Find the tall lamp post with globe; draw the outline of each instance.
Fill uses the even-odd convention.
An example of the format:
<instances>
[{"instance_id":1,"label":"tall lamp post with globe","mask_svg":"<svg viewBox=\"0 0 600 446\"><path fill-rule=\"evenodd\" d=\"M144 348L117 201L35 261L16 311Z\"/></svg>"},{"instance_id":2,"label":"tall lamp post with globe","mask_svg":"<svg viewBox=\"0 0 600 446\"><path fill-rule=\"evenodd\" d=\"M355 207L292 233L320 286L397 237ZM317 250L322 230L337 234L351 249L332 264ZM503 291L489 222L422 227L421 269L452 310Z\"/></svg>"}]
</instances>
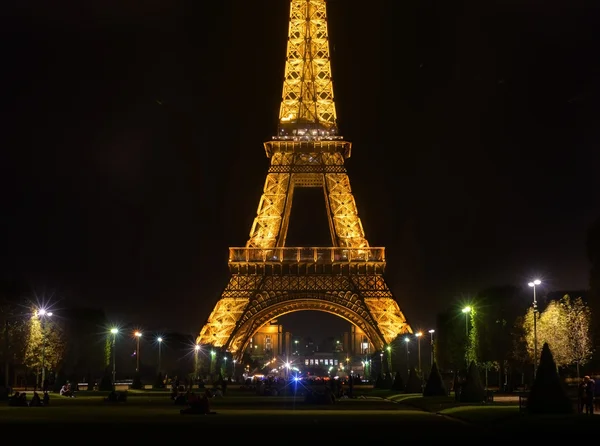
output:
<instances>
[{"instance_id":1,"label":"tall lamp post with globe","mask_svg":"<svg viewBox=\"0 0 600 446\"><path fill-rule=\"evenodd\" d=\"M116 337L118 333L119 330L116 328L112 328L110 331L112 335L112 377L113 389L115 389L116 383Z\"/></svg>"},{"instance_id":2,"label":"tall lamp post with globe","mask_svg":"<svg viewBox=\"0 0 600 446\"><path fill-rule=\"evenodd\" d=\"M41 375L41 385L45 388L45 357L46 335L46 330L45 323L47 318L52 317L53 313L45 310L44 308L40 308L36 314L40 321L41 326L42 342Z\"/></svg>"},{"instance_id":3,"label":"tall lamp post with globe","mask_svg":"<svg viewBox=\"0 0 600 446\"><path fill-rule=\"evenodd\" d=\"M538 355L537 352L537 305L536 292L536 286L540 285L541 283L540 279L536 279L528 283L528 286L533 288L533 320L534 342L534 363L533 361L534 369L534 377L536 376L537 370Z\"/></svg>"}]
</instances>

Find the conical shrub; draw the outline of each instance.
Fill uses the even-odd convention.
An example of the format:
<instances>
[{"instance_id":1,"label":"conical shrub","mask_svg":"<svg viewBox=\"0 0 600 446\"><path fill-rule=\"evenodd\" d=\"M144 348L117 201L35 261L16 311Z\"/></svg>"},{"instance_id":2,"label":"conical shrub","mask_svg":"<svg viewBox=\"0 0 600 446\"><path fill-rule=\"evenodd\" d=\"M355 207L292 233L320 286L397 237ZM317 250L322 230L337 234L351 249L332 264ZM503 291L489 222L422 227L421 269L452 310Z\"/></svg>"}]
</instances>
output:
<instances>
[{"instance_id":1,"label":"conical shrub","mask_svg":"<svg viewBox=\"0 0 600 446\"><path fill-rule=\"evenodd\" d=\"M109 391L113 390L113 384L111 378L111 373L107 368L104 373L100 382L98 388L101 391Z\"/></svg>"},{"instance_id":2,"label":"conical shrub","mask_svg":"<svg viewBox=\"0 0 600 446\"><path fill-rule=\"evenodd\" d=\"M528 413L541 413L564 414L571 413L573 409L572 403L569 398L558 374L557 367L550 349L547 343L544 343L541 354L540 360L535 379L528 397L527 406Z\"/></svg>"},{"instance_id":3,"label":"conical shrub","mask_svg":"<svg viewBox=\"0 0 600 446\"><path fill-rule=\"evenodd\" d=\"M390 372L388 372L385 374L384 383L384 388L387 389L391 389L393 384L393 379Z\"/></svg>"},{"instance_id":4,"label":"conical shrub","mask_svg":"<svg viewBox=\"0 0 600 446\"><path fill-rule=\"evenodd\" d=\"M440 396L448 396L447 390L440 373L436 363L434 362L432 365L431 371L425 386L423 394L425 397Z\"/></svg>"},{"instance_id":5,"label":"conical shrub","mask_svg":"<svg viewBox=\"0 0 600 446\"><path fill-rule=\"evenodd\" d=\"M393 383L391 389L395 391L402 392L404 392L405 386L405 385L400 372L396 372Z\"/></svg>"},{"instance_id":6,"label":"conical shrub","mask_svg":"<svg viewBox=\"0 0 600 446\"><path fill-rule=\"evenodd\" d=\"M377 376L375 384L374 388L381 389L385 388L385 381L383 376L381 373Z\"/></svg>"},{"instance_id":7,"label":"conical shrub","mask_svg":"<svg viewBox=\"0 0 600 446\"><path fill-rule=\"evenodd\" d=\"M466 380L461 390L460 397L460 402L473 403L483 403L485 399L485 390L482 383L478 368L474 361L472 361L468 368Z\"/></svg>"},{"instance_id":8,"label":"conical shrub","mask_svg":"<svg viewBox=\"0 0 600 446\"><path fill-rule=\"evenodd\" d=\"M410 367L409 373L405 389L406 393L422 393L422 383L420 375L415 371L414 367Z\"/></svg>"}]
</instances>

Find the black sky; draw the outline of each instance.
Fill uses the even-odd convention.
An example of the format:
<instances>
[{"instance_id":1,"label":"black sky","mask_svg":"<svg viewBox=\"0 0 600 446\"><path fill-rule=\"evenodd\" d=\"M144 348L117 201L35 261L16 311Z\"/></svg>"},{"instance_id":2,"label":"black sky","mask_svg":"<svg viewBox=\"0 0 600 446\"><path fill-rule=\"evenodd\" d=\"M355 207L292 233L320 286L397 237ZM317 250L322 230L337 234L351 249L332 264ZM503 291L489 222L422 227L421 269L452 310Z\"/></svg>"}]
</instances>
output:
<instances>
[{"instance_id":1,"label":"black sky","mask_svg":"<svg viewBox=\"0 0 600 446\"><path fill-rule=\"evenodd\" d=\"M226 284L228 247L245 245L269 164L261 144L276 132L287 32L288 0L152 1L91 1L83 2L22 2L2 13L3 45L2 183L3 199L1 266L4 277L24 277L34 286L56 291L56 296L76 296L82 303L105 307L110 316L133 323L197 332ZM472 295L486 286L523 283L540 274L550 290L587 287L589 265L585 256L585 230L599 214L600 70L597 3L578 1L384 1L357 2L334 0L329 3L334 88L341 133L354 144L347 166L369 244L387 247L387 280L413 326L432 325L436 312L458 296ZM320 197L306 195L296 200L288 243L319 243L328 236ZM337 335L339 323L312 323L327 328ZM294 330L310 318L288 320Z\"/></svg>"}]
</instances>

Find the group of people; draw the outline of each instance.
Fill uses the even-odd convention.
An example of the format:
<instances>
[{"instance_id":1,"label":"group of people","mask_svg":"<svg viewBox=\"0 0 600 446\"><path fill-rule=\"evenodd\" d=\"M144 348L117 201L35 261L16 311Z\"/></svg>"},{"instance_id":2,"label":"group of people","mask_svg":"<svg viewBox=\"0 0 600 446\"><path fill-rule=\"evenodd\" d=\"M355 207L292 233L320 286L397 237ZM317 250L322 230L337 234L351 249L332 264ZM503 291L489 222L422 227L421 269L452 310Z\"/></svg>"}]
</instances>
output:
<instances>
[{"instance_id":1,"label":"group of people","mask_svg":"<svg viewBox=\"0 0 600 446\"><path fill-rule=\"evenodd\" d=\"M594 411L595 383L594 379L586 375L580 383L578 387L578 412L593 415Z\"/></svg>"},{"instance_id":2,"label":"group of people","mask_svg":"<svg viewBox=\"0 0 600 446\"><path fill-rule=\"evenodd\" d=\"M37 391L34 391L31 400L27 402L27 394L24 392L15 392L9 399L9 406L35 407L48 406L50 398L48 393L44 391L43 398L40 397Z\"/></svg>"},{"instance_id":3,"label":"group of people","mask_svg":"<svg viewBox=\"0 0 600 446\"><path fill-rule=\"evenodd\" d=\"M59 393L60 393L61 396L70 397L74 397L75 395L75 393L72 388L70 383L68 382L62 386Z\"/></svg>"}]
</instances>

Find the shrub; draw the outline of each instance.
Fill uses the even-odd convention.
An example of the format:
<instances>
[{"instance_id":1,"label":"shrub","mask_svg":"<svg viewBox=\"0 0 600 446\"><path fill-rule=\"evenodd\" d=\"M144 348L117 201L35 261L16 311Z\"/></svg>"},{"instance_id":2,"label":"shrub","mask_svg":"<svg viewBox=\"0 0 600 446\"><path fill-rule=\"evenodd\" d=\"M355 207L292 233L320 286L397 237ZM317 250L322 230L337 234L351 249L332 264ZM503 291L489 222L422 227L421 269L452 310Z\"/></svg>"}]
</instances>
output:
<instances>
[{"instance_id":1,"label":"shrub","mask_svg":"<svg viewBox=\"0 0 600 446\"><path fill-rule=\"evenodd\" d=\"M467 373L466 379L461 389L460 398L460 402L473 403L483 403L485 399L485 390L482 383L478 368L474 361L471 361Z\"/></svg>"},{"instance_id":2,"label":"shrub","mask_svg":"<svg viewBox=\"0 0 600 446\"><path fill-rule=\"evenodd\" d=\"M113 384L111 378L111 372L106 368L99 385L98 388L101 391L109 391L113 390Z\"/></svg>"},{"instance_id":3,"label":"shrub","mask_svg":"<svg viewBox=\"0 0 600 446\"><path fill-rule=\"evenodd\" d=\"M395 375L393 383L391 389L400 392L404 392L405 386L403 379L400 372L396 372Z\"/></svg>"},{"instance_id":4,"label":"shrub","mask_svg":"<svg viewBox=\"0 0 600 446\"><path fill-rule=\"evenodd\" d=\"M87 387L87 391L93 391L95 386L95 384L94 380L90 371L89 370L86 376L86 381L88 385Z\"/></svg>"},{"instance_id":5,"label":"shrub","mask_svg":"<svg viewBox=\"0 0 600 446\"><path fill-rule=\"evenodd\" d=\"M443 396L447 396L447 390L440 373L436 363L434 362L432 365L431 371L425 386L423 393L424 397Z\"/></svg>"},{"instance_id":6,"label":"shrub","mask_svg":"<svg viewBox=\"0 0 600 446\"><path fill-rule=\"evenodd\" d=\"M165 388L164 380L163 376L161 372L158 372L156 379L156 380L153 387L156 389L161 389Z\"/></svg>"},{"instance_id":7,"label":"shrub","mask_svg":"<svg viewBox=\"0 0 600 446\"><path fill-rule=\"evenodd\" d=\"M557 367L550 349L547 343L544 343L541 354L540 360L535 379L528 397L527 407L527 411L531 413L537 413L566 414L572 412L573 408L569 398L558 374Z\"/></svg>"},{"instance_id":8,"label":"shrub","mask_svg":"<svg viewBox=\"0 0 600 446\"><path fill-rule=\"evenodd\" d=\"M385 375L384 384L384 388L387 389L391 389L393 384L393 380L392 376L390 372L387 372Z\"/></svg>"},{"instance_id":9,"label":"shrub","mask_svg":"<svg viewBox=\"0 0 600 446\"><path fill-rule=\"evenodd\" d=\"M385 387L385 381L383 376L381 373L377 375L376 381L374 387L378 389L384 389Z\"/></svg>"},{"instance_id":10,"label":"shrub","mask_svg":"<svg viewBox=\"0 0 600 446\"><path fill-rule=\"evenodd\" d=\"M414 367L410 367L409 373L405 389L406 393L422 393L422 383L420 375L415 371Z\"/></svg>"},{"instance_id":11,"label":"shrub","mask_svg":"<svg viewBox=\"0 0 600 446\"><path fill-rule=\"evenodd\" d=\"M133 381L131 387L132 389L136 389L139 390L143 388L143 385L141 379L141 374L138 372L136 372L134 376Z\"/></svg>"}]
</instances>

